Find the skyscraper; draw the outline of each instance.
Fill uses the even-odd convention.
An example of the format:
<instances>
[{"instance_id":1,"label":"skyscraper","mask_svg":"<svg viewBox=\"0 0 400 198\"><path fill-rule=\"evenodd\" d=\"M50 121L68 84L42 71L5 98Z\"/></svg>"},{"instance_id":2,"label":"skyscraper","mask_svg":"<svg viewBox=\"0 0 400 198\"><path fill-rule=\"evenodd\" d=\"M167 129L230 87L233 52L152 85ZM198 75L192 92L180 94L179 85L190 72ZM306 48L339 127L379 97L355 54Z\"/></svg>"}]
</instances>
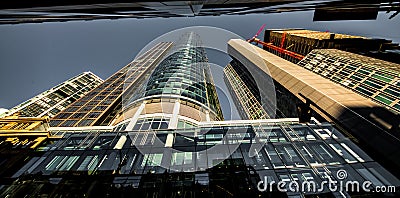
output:
<instances>
[{"instance_id":1,"label":"skyscraper","mask_svg":"<svg viewBox=\"0 0 400 198\"><path fill-rule=\"evenodd\" d=\"M45 116L54 117L58 113L66 108L70 104L74 102L99 85L103 80L91 72L84 72L36 96L10 109L7 113L7 115L12 115L18 112L23 116L30 117L41 117Z\"/></svg>"},{"instance_id":2,"label":"skyscraper","mask_svg":"<svg viewBox=\"0 0 400 198\"><path fill-rule=\"evenodd\" d=\"M158 125L163 129L165 123L168 123L167 129L183 128L185 125L192 126L198 125L195 122L222 120L223 116L221 111L217 94L215 89L206 54L199 37L196 33L191 32L183 35L178 42L174 43L174 47L155 69L146 83L142 84L142 89L132 93L128 100L123 114L114 124L118 124L125 119L126 130L153 129L158 129ZM153 124L146 121L153 120L163 120L161 124ZM141 126L143 122L144 126Z\"/></svg>"},{"instance_id":3,"label":"skyscraper","mask_svg":"<svg viewBox=\"0 0 400 198\"><path fill-rule=\"evenodd\" d=\"M316 113L325 119L335 123L342 128L369 153L392 171L397 172L399 164L396 156L400 157L400 153L397 148L400 143L398 128L398 116L395 112L389 111L384 106L373 101L322 76L283 59L258 47L252 45L242 40L233 39L228 42L228 53L250 70L251 69L258 69L258 71L270 76L274 79L274 83L277 90L283 90L283 94L277 94L277 107L282 107L285 100L278 99L282 95L289 98L297 98L291 101L287 107L292 107L291 112L296 112L295 105L296 101L306 104L312 108ZM267 88L259 85L260 91ZM257 62L257 58L263 60ZM370 139L374 139L373 143Z\"/></svg>"},{"instance_id":4,"label":"skyscraper","mask_svg":"<svg viewBox=\"0 0 400 198\"><path fill-rule=\"evenodd\" d=\"M232 97L234 103L238 109L238 112L242 119L264 119L271 118L261 104L261 100L256 82L252 79L252 75L246 70L242 68L239 61L233 60L224 68L224 79L228 89Z\"/></svg>"},{"instance_id":5,"label":"skyscraper","mask_svg":"<svg viewBox=\"0 0 400 198\"><path fill-rule=\"evenodd\" d=\"M54 117L50 122L51 126L71 127L76 126L110 125L117 113L121 110L122 104L122 96L126 90L134 91L132 85L138 84L146 78L145 74L153 70L156 65L157 65L171 45L171 43L163 42L158 44L148 51L118 71L93 90L81 98L70 105L65 109ZM131 82L127 84L126 80L131 80Z\"/></svg>"},{"instance_id":6,"label":"skyscraper","mask_svg":"<svg viewBox=\"0 0 400 198\"><path fill-rule=\"evenodd\" d=\"M233 99L233 103L235 104L242 119L258 119L279 118L298 117L296 110L296 105L303 102L296 97L274 80L271 78L262 78L257 79L254 74L261 73L262 71L255 70L252 72L242 63L234 57L231 56L233 60L224 68L224 79L228 89ZM316 116L318 115L314 114L312 115Z\"/></svg>"}]
</instances>

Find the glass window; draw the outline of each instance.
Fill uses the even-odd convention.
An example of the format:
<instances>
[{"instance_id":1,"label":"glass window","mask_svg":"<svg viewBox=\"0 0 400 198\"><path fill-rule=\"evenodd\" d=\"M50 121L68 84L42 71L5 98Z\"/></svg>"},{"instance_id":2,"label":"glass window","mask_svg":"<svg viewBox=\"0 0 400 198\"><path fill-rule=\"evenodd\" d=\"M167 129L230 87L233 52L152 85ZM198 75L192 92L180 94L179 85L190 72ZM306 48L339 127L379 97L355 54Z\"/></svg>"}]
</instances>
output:
<instances>
[{"instance_id":1,"label":"glass window","mask_svg":"<svg viewBox=\"0 0 400 198\"><path fill-rule=\"evenodd\" d=\"M374 98L379 101L388 105L390 105L393 101L393 99L385 95L381 94L378 95Z\"/></svg>"},{"instance_id":2,"label":"glass window","mask_svg":"<svg viewBox=\"0 0 400 198\"><path fill-rule=\"evenodd\" d=\"M400 80L397 80L397 82L395 84L400 87Z\"/></svg>"},{"instance_id":3,"label":"glass window","mask_svg":"<svg viewBox=\"0 0 400 198\"><path fill-rule=\"evenodd\" d=\"M368 79L365 81L363 82L366 84L377 89L381 89L384 85L383 83L375 80L371 78L369 79Z\"/></svg>"},{"instance_id":4,"label":"glass window","mask_svg":"<svg viewBox=\"0 0 400 198\"><path fill-rule=\"evenodd\" d=\"M341 144L335 143L333 144L329 144L330 147L340 156L342 156L347 163L357 163L356 156L360 162L364 162L365 161L361 158L351 149L344 143L339 143Z\"/></svg>"},{"instance_id":5,"label":"glass window","mask_svg":"<svg viewBox=\"0 0 400 198\"><path fill-rule=\"evenodd\" d=\"M373 77L377 79L381 80L385 82L391 82L393 78L393 77L386 74L385 74L378 72L376 73L371 77Z\"/></svg>"},{"instance_id":6,"label":"glass window","mask_svg":"<svg viewBox=\"0 0 400 198\"><path fill-rule=\"evenodd\" d=\"M362 68L357 71L363 74L368 75L373 71L363 68Z\"/></svg>"},{"instance_id":7,"label":"glass window","mask_svg":"<svg viewBox=\"0 0 400 198\"><path fill-rule=\"evenodd\" d=\"M393 107L400 111L400 104L398 103L393 106Z\"/></svg>"},{"instance_id":8,"label":"glass window","mask_svg":"<svg viewBox=\"0 0 400 198\"><path fill-rule=\"evenodd\" d=\"M334 76L333 75L332 80L336 82L340 82L342 78L341 77L337 75L338 76Z\"/></svg>"},{"instance_id":9,"label":"glass window","mask_svg":"<svg viewBox=\"0 0 400 198\"><path fill-rule=\"evenodd\" d=\"M249 156L250 151L250 147L249 144L243 144L242 143L240 151L239 148L237 151L242 152L240 156L237 157L242 158L244 158L245 162L250 165L254 167L256 169L267 169L271 168L271 164L269 163L268 156L263 148L259 152L256 148L254 151L254 156L252 157ZM264 146L262 145L258 145L257 148L261 148Z\"/></svg>"},{"instance_id":10,"label":"glass window","mask_svg":"<svg viewBox=\"0 0 400 198\"><path fill-rule=\"evenodd\" d=\"M268 156L270 160L270 161L274 168L283 168L285 167L283 163L280 159L280 158L273 147L271 146L273 145L269 144L267 145L266 145L264 149Z\"/></svg>"},{"instance_id":11,"label":"glass window","mask_svg":"<svg viewBox=\"0 0 400 198\"><path fill-rule=\"evenodd\" d=\"M286 166L293 167L304 167L306 164L295 150L292 145L288 144L283 144L285 145L275 145L275 147L281 159L282 159Z\"/></svg>"},{"instance_id":12,"label":"glass window","mask_svg":"<svg viewBox=\"0 0 400 198\"><path fill-rule=\"evenodd\" d=\"M68 107L65 111L69 112L73 112L77 111L80 107L74 106L70 106L72 107Z\"/></svg>"},{"instance_id":13,"label":"glass window","mask_svg":"<svg viewBox=\"0 0 400 198\"><path fill-rule=\"evenodd\" d=\"M328 139L332 138L337 139L337 136L328 129L314 129L314 130L316 133L317 134L323 139Z\"/></svg>"},{"instance_id":14,"label":"glass window","mask_svg":"<svg viewBox=\"0 0 400 198\"><path fill-rule=\"evenodd\" d=\"M69 156L62 166L59 169L59 171L67 171L71 169L72 167L76 162L79 158L81 156Z\"/></svg>"},{"instance_id":15,"label":"glass window","mask_svg":"<svg viewBox=\"0 0 400 198\"><path fill-rule=\"evenodd\" d=\"M101 111L105 110L108 106L99 106L101 105L97 106L93 109L96 111Z\"/></svg>"},{"instance_id":16,"label":"glass window","mask_svg":"<svg viewBox=\"0 0 400 198\"><path fill-rule=\"evenodd\" d=\"M169 124L169 121L165 121L165 120L161 122L160 129L167 129Z\"/></svg>"},{"instance_id":17,"label":"glass window","mask_svg":"<svg viewBox=\"0 0 400 198\"><path fill-rule=\"evenodd\" d=\"M139 130L141 128L142 122L137 122L133 128L132 130Z\"/></svg>"},{"instance_id":18,"label":"glass window","mask_svg":"<svg viewBox=\"0 0 400 198\"><path fill-rule=\"evenodd\" d=\"M65 120L50 120L50 124L49 122L50 126L57 126L62 122Z\"/></svg>"},{"instance_id":19,"label":"glass window","mask_svg":"<svg viewBox=\"0 0 400 198\"><path fill-rule=\"evenodd\" d=\"M85 117L90 118L96 118L102 113L98 112L91 112Z\"/></svg>"},{"instance_id":20,"label":"glass window","mask_svg":"<svg viewBox=\"0 0 400 198\"><path fill-rule=\"evenodd\" d=\"M119 164L120 164L120 154L119 156L118 152L111 152L107 154L103 156L103 157L100 161L99 165L97 166L99 170L115 170L117 169Z\"/></svg>"},{"instance_id":21,"label":"glass window","mask_svg":"<svg viewBox=\"0 0 400 198\"><path fill-rule=\"evenodd\" d=\"M95 120L91 119L84 119L82 120L81 120L79 124L76 126L88 126Z\"/></svg>"},{"instance_id":22,"label":"glass window","mask_svg":"<svg viewBox=\"0 0 400 198\"><path fill-rule=\"evenodd\" d=\"M149 130L150 126L150 122L146 121L147 122L144 122L140 130Z\"/></svg>"},{"instance_id":23,"label":"glass window","mask_svg":"<svg viewBox=\"0 0 400 198\"><path fill-rule=\"evenodd\" d=\"M126 160L126 164L121 168L121 173L126 174L130 173L131 171L134 167L135 161L138 155L134 153L130 153L130 152L126 154L127 158Z\"/></svg>"},{"instance_id":24,"label":"glass window","mask_svg":"<svg viewBox=\"0 0 400 198\"><path fill-rule=\"evenodd\" d=\"M400 96L400 91L396 89L392 86L389 87L384 90L385 92L393 95L394 96L399 98Z\"/></svg>"},{"instance_id":25,"label":"glass window","mask_svg":"<svg viewBox=\"0 0 400 198\"><path fill-rule=\"evenodd\" d=\"M78 120L66 120L62 125L62 126L67 127L73 126Z\"/></svg>"},{"instance_id":26,"label":"glass window","mask_svg":"<svg viewBox=\"0 0 400 198\"><path fill-rule=\"evenodd\" d=\"M286 137L280 128L276 128L272 129L265 128L264 131L267 131L265 132L269 133L269 141L272 142L287 142L287 138Z\"/></svg>"},{"instance_id":27,"label":"glass window","mask_svg":"<svg viewBox=\"0 0 400 198\"><path fill-rule=\"evenodd\" d=\"M359 76L355 74L351 76L351 78L357 81L360 81L364 78Z\"/></svg>"},{"instance_id":28,"label":"glass window","mask_svg":"<svg viewBox=\"0 0 400 198\"><path fill-rule=\"evenodd\" d=\"M311 145L311 147L314 152L319 158L323 163L338 163L339 160L338 159L334 157L334 155L330 153L331 151L330 149L326 147L323 143L318 143Z\"/></svg>"},{"instance_id":29,"label":"glass window","mask_svg":"<svg viewBox=\"0 0 400 198\"><path fill-rule=\"evenodd\" d=\"M177 128L179 129L183 129L184 127L184 122L182 121L178 121L178 125Z\"/></svg>"},{"instance_id":30,"label":"glass window","mask_svg":"<svg viewBox=\"0 0 400 198\"><path fill-rule=\"evenodd\" d=\"M359 66L347 65L346 69L353 71L355 71L358 67Z\"/></svg>"},{"instance_id":31,"label":"glass window","mask_svg":"<svg viewBox=\"0 0 400 198\"><path fill-rule=\"evenodd\" d=\"M163 155L164 154L145 154L145 156L141 166L144 167L145 165L150 166L160 166L161 164L162 159Z\"/></svg>"},{"instance_id":32,"label":"glass window","mask_svg":"<svg viewBox=\"0 0 400 198\"><path fill-rule=\"evenodd\" d=\"M192 156L192 152L181 152L177 153L173 153L173 155L171 161L171 165L185 165L192 164L193 159Z\"/></svg>"},{"instance_id":33,"label":"glass window","mask_svg":"<svg viewBox=\"0 0 400 198\"><path fill-rule=\"evenodd\" d=\"M155 120L151 123L151 129L158 129L160 125L160 122Z\"/></svg>"},{"instance_id":34,"label":"glass window","mask_svg":"<svg viewBox=\"0 0 400 198\"><path fill-rule=\"evenodd\" d=\"M65 119L72 115L71 113L61 113L59 114L54 118L62 119Z\"/></svg>"},{"instance_id":35,"label":"glass window","mask_svg":"<svg viewBox=\"0 0 400 198\"><path fill-rule=\"evenodd\" d=\"M76 113L72 115L71 118L82 118L87 114L85 113Z\"/></svg>"},{"instance_id":36,"label":"glass window","mask_svg":"<svg viewBox=\"0 0 400 198\"><path fill-rule=\"evenodd\" d=\"M367 95L367 96L371 96L376 92L370 89L372 88L369 88L364 85L360 85L355 89L360 92L362 92L360 93Z\"/></svg>"},{"instance_id":37,"label":"glass window","mask_svg":"<svg viewBox=\"0 0 400 198\"><path fill-rule=\"evenodd\" d=\"M45 166L45 170L52 171L56 170L59 165L65 161L68 157L69 156L56 156Z\"/></svg>"}]
</instances>

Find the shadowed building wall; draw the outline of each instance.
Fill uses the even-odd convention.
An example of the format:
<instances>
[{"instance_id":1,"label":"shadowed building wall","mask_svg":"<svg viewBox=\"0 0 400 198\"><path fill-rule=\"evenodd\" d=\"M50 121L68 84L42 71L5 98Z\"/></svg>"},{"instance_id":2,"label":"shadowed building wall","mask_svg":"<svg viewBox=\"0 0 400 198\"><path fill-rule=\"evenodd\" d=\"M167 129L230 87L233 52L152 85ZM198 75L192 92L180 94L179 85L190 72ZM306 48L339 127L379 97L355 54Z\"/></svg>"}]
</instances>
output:
<instances>
[{"instance_id":1,"label":"shadowed building wall","mask_svg":"<svg viewBox=\"0 0 400 198\"><path fill-rule=\"evenodd\" d=\"M397 149L400 142L396 120L398 115L386 109L381 105L374 102L346 88L288 61L250 44L242 40L233 39L228 42L228 53L241 62L246 62L246 68L256 67L265 72L265 75L270 75L273 79L295 95L301 100L312 104L312 108L326 119L334 122L345 129L348 133L355 137L362 147L366 149L373 157L380 161L390 170L399 174L398 168L400 163L397 159L400 157L400 151ZM262 61L255 59L255 57L263 59ZM373 115L384 115L379 117Z\"/></svg>"}]
</instances>

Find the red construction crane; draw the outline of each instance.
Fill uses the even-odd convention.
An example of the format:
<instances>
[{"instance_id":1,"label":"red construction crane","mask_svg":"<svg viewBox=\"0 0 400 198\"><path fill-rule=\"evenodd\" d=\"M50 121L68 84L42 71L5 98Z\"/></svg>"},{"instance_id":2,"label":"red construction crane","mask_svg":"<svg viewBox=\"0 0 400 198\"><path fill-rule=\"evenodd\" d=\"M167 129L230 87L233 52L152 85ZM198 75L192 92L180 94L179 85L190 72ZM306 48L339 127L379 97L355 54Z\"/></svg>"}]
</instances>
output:
<instances>
[{"instance_id":1,"label":"red construction crane","mask_svg":"<svg viewBox=\"0 0 400 198\"><path fill-rule=\"evenodd\" d=\"M296 59L301 60L305 57L304 56L294 52L284 49L284 42L286 38L286 32L283 32L282 37L281 43L280 47L273 45L273 43L268 43L264 42L257 38L257 37L262 30L264 29L265 25L265 23L252 38L247 40L250 43L254 42L268 48L273 50L279 53L284 54L285 54Z\"/></svg>"},{"instance_id":2,"label":"red construction crane","mask_svg":"<svg viewBox=\"0 0 400 198\"><path fill-rule=\"evenodd\" d=\"M258 36L262 31L266 25L267 24L263 24L258 31L252 38L253 39L249 39L246 41L251 42L253 42L255 38L256 39Z\"/></svg>"}]
</instances>

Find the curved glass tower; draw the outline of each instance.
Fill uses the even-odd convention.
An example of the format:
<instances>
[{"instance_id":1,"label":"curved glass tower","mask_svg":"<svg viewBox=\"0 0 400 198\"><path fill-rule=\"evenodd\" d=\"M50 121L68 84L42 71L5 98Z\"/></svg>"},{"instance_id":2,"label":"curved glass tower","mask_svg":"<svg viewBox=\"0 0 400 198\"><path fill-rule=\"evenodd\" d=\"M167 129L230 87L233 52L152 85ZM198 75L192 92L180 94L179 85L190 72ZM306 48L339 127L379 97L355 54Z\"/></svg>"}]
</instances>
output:
<instances>
[{"instance_id":1,"label":"curved glass tower","mask_svg":"<svg viewBox=\"0 0 400 198\"><path fill-rule=\"evenodd\" d=\"M198 122L223 120L222 113L207 58L206 52L202 45L199 35L192 32L188 32L181 36L181 38L175 43L173 48L166 57L154 70L145 84L128 99L123 114L116 120L115 124L122 126L117 129L124 130L176 129L179 128L190 128L197 125Z\"/></svg>"}]
</instances>

